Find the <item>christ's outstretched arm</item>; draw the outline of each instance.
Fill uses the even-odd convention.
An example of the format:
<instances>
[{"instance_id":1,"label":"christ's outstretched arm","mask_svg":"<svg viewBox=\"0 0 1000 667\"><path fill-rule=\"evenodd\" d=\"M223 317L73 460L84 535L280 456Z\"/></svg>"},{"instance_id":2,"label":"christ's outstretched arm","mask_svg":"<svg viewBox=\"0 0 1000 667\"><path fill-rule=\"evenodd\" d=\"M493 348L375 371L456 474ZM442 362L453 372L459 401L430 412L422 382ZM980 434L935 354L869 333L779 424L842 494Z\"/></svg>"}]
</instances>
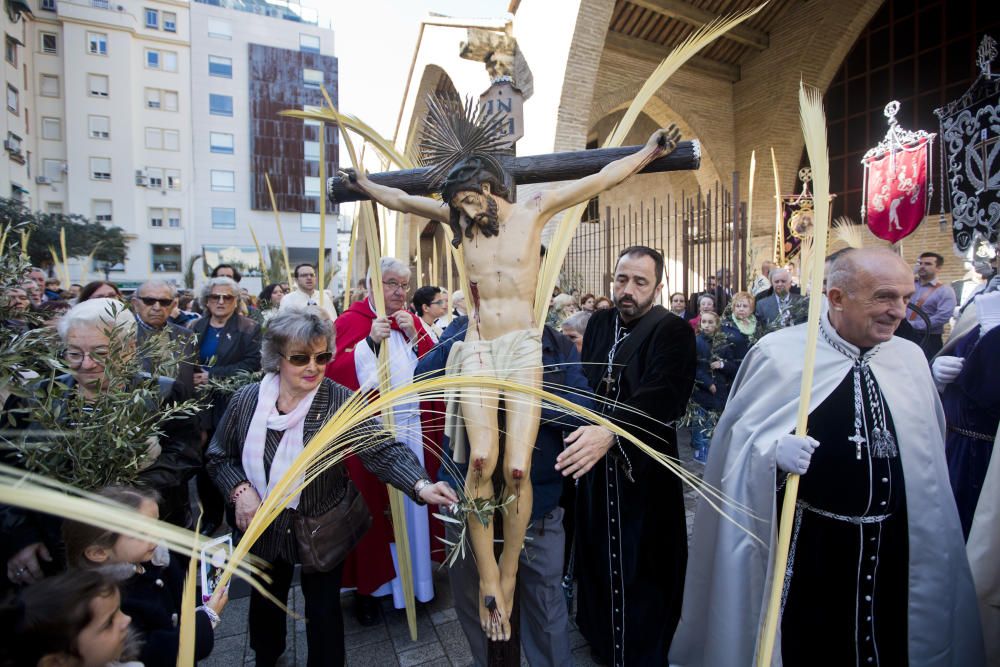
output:
<instances>
[{"instance_id":1,"label":"christ's outstretched arm","mask_svg":"<svg viewBox=\"0 0 1000 667\"><path fill-rule=\"evenodd\" d=\"M598 172L562 186L541 193L540 210L540 221L546 222L555 214L578 203L586 201L617 185L646 166L649 162L668 154L675 149L680 138L680 131L673 125L655 131L644 147L637 152L608 164Z\"/></svg>"},{"instance_id":2,"label":"christ's outstretched arm","mask_svg":"<svg viewBox=\"0 0 1000 667\"><path fill-rule=\"evenodd\" d=\"M352 169L340 170L339 175L347 183L349 188L362 192L388 209L404 213L408 213L447 224L450 216L447 202L440 202L430 197L411 195L399 189L378 184L368 179L367 174L359 173Z\"/></svg>"}]
</instances>

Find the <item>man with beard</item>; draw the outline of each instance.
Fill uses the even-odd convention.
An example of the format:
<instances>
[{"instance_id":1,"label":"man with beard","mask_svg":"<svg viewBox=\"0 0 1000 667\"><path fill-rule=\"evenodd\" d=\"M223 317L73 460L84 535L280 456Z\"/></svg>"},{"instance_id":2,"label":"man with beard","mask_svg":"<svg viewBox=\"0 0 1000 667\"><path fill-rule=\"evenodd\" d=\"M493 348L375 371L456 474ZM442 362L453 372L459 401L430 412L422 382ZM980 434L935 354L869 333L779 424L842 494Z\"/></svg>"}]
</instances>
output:
<instances>
[{"instance_id":1,"label":"man with beard","mask_svg":"<svg viewBox=\"0 0 1000 667\"><path fill-rule=\"evenodd\" d=\"M577 492L576 572L578 587L577 623L597 659L609 665L665 665L673 631L679 619L687 554L687 533L681 482L673 473L600 425L580 427L566 438L568 446L557 459L557 469L579 480ZM663 256L646 246L633 246L621 252L615 269L613 295L616 308L595 312L584 336L582 362L591 387L601 399L599 411L651 447L676 459L678 455L675 429L670 423L684 414L694 384L696 364L695 336L689 324L654 303L662 292Z\"/></svg>"},{"instance_id":2,"label":"man with beard","mask_svg":"<svg viewBox=\"0 0 1000 667\"><path fill-rule=\"evenodd\" d=\"M462 247L470 288L471 322L464 342L453 347L448 372L466 375L484 375L539 388L542 374L541 323L535 321L534 306L539 269L542 228L555 214L621 183L650 162L673 151L681 135L673 126L655 131L641 150L606 165L600 172L556 188L537 192L524 201L512 202L512 180L492 155L471 152L456 162L440 185L442 200L410 195L403 191L375 183L353 171L342 173L348 183L387 208L449 225L453 232L453 245ZM472 500L496 498L492 477L499 458L498 404L505 399L505 454L502 467L506 490L502 497L516 496L517 501L506 506L503 515L504 547L499 564L494 555L494 528L491 521L468 520L469 533L479 572L479 613L483 630L494 640L508 640L519 556L532 510L530 466L539 423L540 401L517 392L466 388L461 405L469 444L466 495Z\"/></svg>"}]
</instances>

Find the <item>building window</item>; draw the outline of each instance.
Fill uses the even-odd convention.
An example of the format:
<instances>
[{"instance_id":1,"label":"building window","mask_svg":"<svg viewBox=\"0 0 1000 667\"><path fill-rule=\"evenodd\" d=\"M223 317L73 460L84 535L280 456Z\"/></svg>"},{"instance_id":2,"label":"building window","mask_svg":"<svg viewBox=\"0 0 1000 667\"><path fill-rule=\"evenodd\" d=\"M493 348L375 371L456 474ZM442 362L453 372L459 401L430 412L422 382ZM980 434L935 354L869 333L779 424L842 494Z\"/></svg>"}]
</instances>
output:
<instances>
[{"instance_id":1,"label":"building window","mask_svg":"<svg viewBox=\"0 0 1000 667\"><path fill-rule=\"evenodd\" d=\"M308 177L304 177L304 195L307 197L312 197L319 198L321 189L320 184L320 179L317 177Z\"/></svg>"},{"instance_id":2,"label":"building window","mask_svg":"<svg viewBox=\"0 0 1000 667\"><path fill-rule=\"evenodd\" d=\"M314 88L318 88L322 86L324 82L324 74L321 70L307 69L303 69L303 82L306 87Z\"/></svg>"},{"instance_id":3,"label":"building window","mask_svg":"<svg viewBox=\"0 0 1000 667\"><path fill-rule=\"evenodd\" d=\"M145 147L151 149L176 151L179 150L179 131L175 130L147 127L145 130Z\"/></svg>"},{"instance_id":4,"label":"building window","mask_svg":"<svg viewBox=\"0 0 1000 667\"><path fill-rule=\"evenodd\" d=\"M235 172L231 171L211 170L210 174L211 182L211 190L221 192L235 192Z\"/></svg>"},{"instance_id":5,"label":"building window","mask_svg":"<svg viewBox=\"0 0 1000 667\"><path fill-rule=\"evenodd\" d=\"M167 189L176 190L181 189L181 174L180 170L172 169L163 170L166 178Z\"/></svg>"},{"instance_id":6,"label":"building window","mask_svg":"<svg viewBox=\"0 0 1000 667\"><path fill-rule=\"evenodd\" d=\"M19 112L19 93L17 89L9 83L7 86L7 108L11 113L18 114Z\"/></svg>"},{"instance_id":7,"label":"building window","mask_svg":"<svg viewBox=\"0 0 1000 667\"><path fill-rule=\"evenodd\" d=\"M210 114L214 115L229 116L233 116L233 100L232 96L216 94L210 94Z\"/></svg>"},{"instance_id":8,"label":"building window","mask_svg":"<svg viewBox=\"0 0 1000 667\"><path fill-rule=\"evenodd\" d=\"M172 51L164 51L153 49L146 49L145 54L145 66L150 69L158 69L168 72L177 72L177 53Z\"/></svg>"},{"instance_id":9,"label":"building window","mask_svg":"<svg viewBox=\"0 0 1000 667\"><path fill-rule=\"evenodd\" d=\"M176 32L177 18L176 13L164 11L162 15L163 23L163 30L169 32Z\"/></svg>"},{"instance_id":10,"label":"building window","mask_svg":"<svg viewBox=\"0 0 1000 667\"><path fill-rule=\"evenodd\" d=\"M150 227L159 227L180 228L181 224L180 209L172 208L150 208L148 212Z\"/></svg>"},{"instance_id":11,"label":"building window","mask_svg":"<svg viewBox=\"0 0 1000 667\"><path fill-rule=\"evenodd\" d=\"M90 163L90 172L92 180L111 181L111 158L91 157L89 161Z\"/></svg>"},{"instance_id":12,"label":"building window","mask_svg":"<svg viewBox=\"0 0 1000 667\"><path fill-rule=\"evenodd\" d=\"M210 151L214 153L229 154L234 154L234 135L225 133L210 132Z\"/></svg>"},{"instance_id":13,"label":"building window","mask_svg":"<svg viewBox=\"0 0 1000 667\"><path fill-rule=\"evenodd\" d=\"M18 41L9 35L6 35L5 48L5 58L8 63L17 68L17 49Z\"/></svg>"},{"instance_id":14,"label":"building window","mask_svg":"<svg viewBox=\"0 0 1000 667\"><path fill-rule=\"evenodd\" d=\"M46 212L52 214L59 214L63 213L63 206L62 202L45 202L45 208Z\"/></svg>"},{"instance_id":15,"label":"building window","mask_svg":"<svg viewBox=\"0 0 1000 667\"><path fill-rule=\"evenodd\" d=\"M145 27L151 29L159 29L159 10L146 8L144 11L145 19Z\"/></svg>"},{"instance_id":16,"label":"building window","mask_svg":"<svg viewBox=\"0 0 1000 667\"><path fill-rule=\"evenodd\" d=\"M60 97L60 84L59 77L55 75L43 74L40 77L40 95L47 97Z\"/></svg>"},{"instance_id":17,"label":"building window","mask_svg":"<svg viewBox=\"0 0 1000 667\"><path fill-rule=\"evenodd\" d=\"M89 137L97 139L110 139L110 118L106 116L94 115L89 115L88 119Z\"/></svg>"},{"instance_id":18,"label":"building window","mask_svg":"<svg viewBox=\"0 0 1000 667\"><path fill-rule=\"evenodd\" d=\"M41 126L42 138L48 140L55 140L57 141L62 139L61 128L61 122L60 118L46 117L41 118Z\"/></svg>"},{"instance_id":19,"label":"building window","mask_svg":"<svg viewBox=\"0 0 1000 667\"><path fill-rule=\"evenodd\" d=\"M317 120L309 119L304 119L303 121L304 127L309 128L320 128L321 122ZM310 112L317 112L321 111L321 107L314 105L303 105L303 111Z\"/></svg>"},{"instance_id":20,"label":"building window","mask_svg":"<svg viewBox=\"0 0 1000 667\"><path fill-rule=\"evenodd\" d=\"M61 160L51 159L42 159L42 175L50 181L54 183L63 181L63 163Z\"/></svg>"},{"instance_id":21,"label":"building window","mask_svg":"<svg viewBox=\"0 0 1000 667\"><path fill-rule=\"evenodd\" d=\"M235 208L215 208L214 206L211 210L211 224L213 228L220 229L236 229L236 212Z\"/></svg>"},{"instance_id":22,"label":"building window","mask_svg":"<svg viewBox=\"0 0 1000 667\"><path fill-rule=\"evenodd\" d=\"M300 34L300 51L319 54L320 52L320 37L315 35Z\"/></svg>"},{"instance_id":23,"label":"building window","mask_svg":"<svg viewBox=\"0 0 1000 667\"><path fill-rule=\"evenodd\" d=\"M151 244L151 268L153 272L180 272L182 263L181 248L179 245L171 245Z\"/></svg>"},{"instance_id":24,"label":"building window","mask_svg":"<svg viewBox=\"0 0 1000 667\"><path fill-rule=\"evenodd\" d=\"M22 145L22 138L13 132L8 131L7 138L4 144L4 146L7 152L13 155L21 155Z\"/></svg>"},{"instance_id":25,"label":"building window","mask_svg":"<svg viewBox=\"0 0 1000 667\"><path fill-rule=\"evenodd\" d=\"M178 110L179 97L177 91L173 91L151 88L145 88L145 103L147 108L175 112Z\"/></svg>"},{"instance_id":26,"label":"building window","mask_svg":"<svg viewBox=\"0 0 1000 667\"><path fill-rule=\"evenodd\" d=\"M226 78L232 78L232 58L209 55L208 59L210 76Z\"/></svg>"},{"instance_id":27,"label":"building window","mask_svg":"<svg viewBox=\"0 0 1000 667\"><path fill-rule=\"evenodd\" d=\"M88 90L90 96L100 97L109 98L109 81L108 76L96 74L88 74Z\"/></svg>"},{"instance_id":28,"label":"building window","mask_svg":"<svg viewBox=\"0 0 1000 667\"><path fill-rule=\"evenodd\" d=\"M92 207L93 219L97 222L103 224L111 224L113 220L113 215L112 200L100 200L96 199L92 201Z\"/></svg>"},{"instance_id":29,"label":"building window","mask_svg":"<svg viewBox=\"0 0 1000 667\"><path fill-rule=\"evenodd\" d=\"M153 189L163 189L163 174L164 170L160 168L146 168L144 172L140 172L137 174L146 187Z\"/></svg>"},{"instance_id":30,"label":"building window","mask_svg":"<svg viewBox=\"0 0 1000 667\"><path fill-rule=\"evenodd\" d=\"M208 37L230 40L232 37L232 29L230 23L226 21L218 19L209 19L208 24Z\"/></svg>"},{"instance_id":31,"label":"building window","mask_svg":"<svg viewBox=\"0 0 1000 667\"><path fill-rule=\"evenodd\" d=\"M319 214L306 213L302 213L300 219L300 230L304 232L318 232L320 229L320 218Z\"/></svg>"},{"instance_id":32,"label":"building window","mask_svg":"<svg viewBox=\"0 0 1000 667\"><path fill-rule=\"evenodd\" d=\"M40 8L43 10L52 11L56 11L57 9L56 4L56 0L41 0L41 4ZM61 204L60 207L61 210Z\"/></svg>"},{"instance_id":33,"label":"building window","mask_svg":"<svg viewBox=\"0 0 1000 667\"><path fill-rule=\"evenodd\" d=\"M106 56L108 54L107 33L89 32L87 34L88 50L89 54Z\"/></svg>"},{"instance_id":34,"label":"building window","mask_svg":"<svg viewBox=\"0 0 1000 667\"><path fill-rule=\"evenodd\" d=\"M41 48L43 53L52 54L58 54L58 35L54 33L41 32Z\"/></svg>"},{"instance_id":35,"label":"building window","mask_svg":"<svg viewBox=\"0 0 1000 667\"><path fill-rule=\"evenodd\" d=\"M304 159L308 161L319 161L319 141L304 141Z\"/></svg>"}]
</instances>

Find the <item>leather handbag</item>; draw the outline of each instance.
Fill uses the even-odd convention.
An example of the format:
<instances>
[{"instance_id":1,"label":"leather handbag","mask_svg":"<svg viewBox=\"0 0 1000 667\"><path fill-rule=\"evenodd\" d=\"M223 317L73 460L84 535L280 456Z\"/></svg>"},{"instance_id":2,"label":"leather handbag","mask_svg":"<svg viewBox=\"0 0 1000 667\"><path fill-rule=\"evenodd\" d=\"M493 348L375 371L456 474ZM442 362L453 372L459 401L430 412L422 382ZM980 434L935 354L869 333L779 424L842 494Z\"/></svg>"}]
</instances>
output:
<instances>
[{"instance_id":1,"label":"leather handbag","mask_svg":"<svg viewBox=\"0 0 1000 667\"><path fill-rule=\"evenodd\" d=\"M342 501L326 512L318 516L312 517L296 512L293 518L293 528L297 543L302 571L306 573L329 572L337 567L357 544L371 525L372 519L364 498L351 481L347 479L347 490Z\"/></svg>"}]
</instances>

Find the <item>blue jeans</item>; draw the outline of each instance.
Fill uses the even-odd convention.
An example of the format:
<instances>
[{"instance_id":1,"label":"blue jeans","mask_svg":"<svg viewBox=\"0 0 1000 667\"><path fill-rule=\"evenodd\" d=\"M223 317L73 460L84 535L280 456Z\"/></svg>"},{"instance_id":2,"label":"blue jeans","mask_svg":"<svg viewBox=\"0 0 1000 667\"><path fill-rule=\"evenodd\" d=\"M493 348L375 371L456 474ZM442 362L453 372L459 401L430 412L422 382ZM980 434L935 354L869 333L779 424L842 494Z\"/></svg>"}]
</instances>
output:
<instances>
[{"instance_id":1,"label":"blue jeans","mask_svg":"<svg viewBox=\"0 0 1000 667\"><path fill-rule=\"evenodd\" d=\"M710 433L715 426L716 420L702 406L695 405L693 408L694 418L691 425L691 447L697 451L702 451L707 452L709 447L711 438Z\"/></svg>"}]
</instances>

